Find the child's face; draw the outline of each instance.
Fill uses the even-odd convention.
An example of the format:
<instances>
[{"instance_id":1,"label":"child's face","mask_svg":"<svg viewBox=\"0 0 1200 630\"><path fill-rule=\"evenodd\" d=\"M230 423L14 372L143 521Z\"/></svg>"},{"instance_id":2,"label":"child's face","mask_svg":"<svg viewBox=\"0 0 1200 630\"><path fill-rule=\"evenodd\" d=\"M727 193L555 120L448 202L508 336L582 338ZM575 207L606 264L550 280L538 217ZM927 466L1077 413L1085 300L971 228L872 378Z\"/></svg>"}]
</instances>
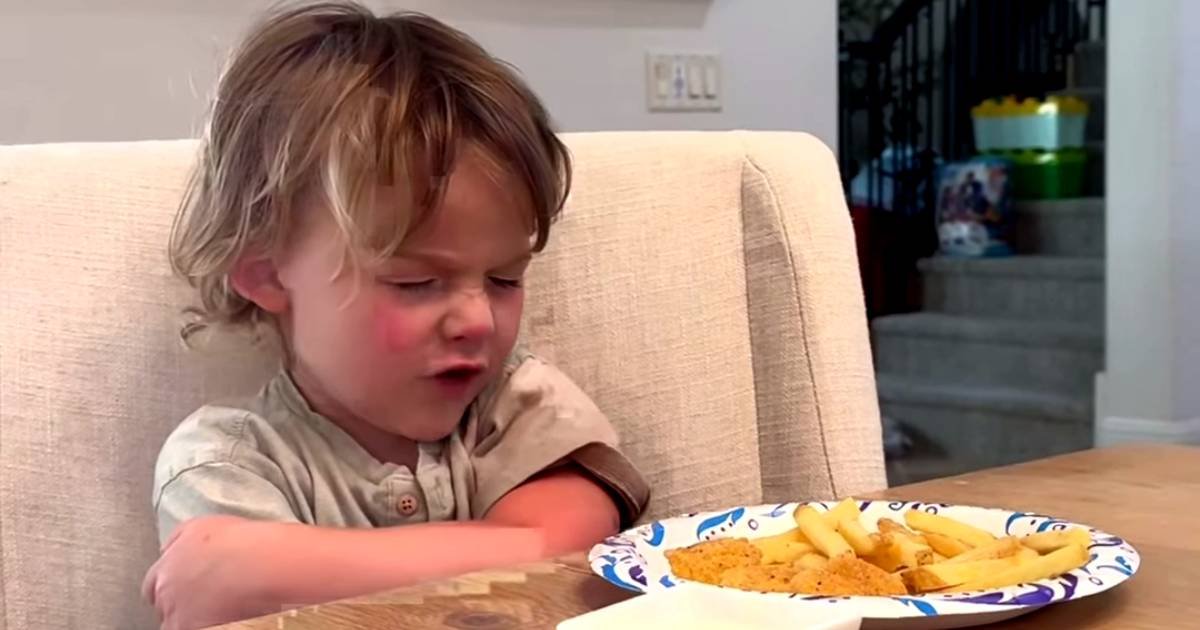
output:
<instances>
[{"instance_id":1,"label":"child's face","mask_svg":"<svg viewBox=\"0 0 1200 630\"><path fill-rule=\"evenodd\" d=\"M489 169L478 155L466 151L450 177L443 204L407 238L399 254L376 269L348 269L335 279L343 251L331 218L324 212L301 231L277 265L278 279L287 296L287 308L280 318L291 352L293 374L314 408L343 425L356 424L359 430L380 431L418 441L437 441L452 432L468 405L497 372L516 341L524 298L521 283L531 252L529 212L514 180ZM389 204L389 190L383 188L379 203Z\"/></svg>"}]
</instances>

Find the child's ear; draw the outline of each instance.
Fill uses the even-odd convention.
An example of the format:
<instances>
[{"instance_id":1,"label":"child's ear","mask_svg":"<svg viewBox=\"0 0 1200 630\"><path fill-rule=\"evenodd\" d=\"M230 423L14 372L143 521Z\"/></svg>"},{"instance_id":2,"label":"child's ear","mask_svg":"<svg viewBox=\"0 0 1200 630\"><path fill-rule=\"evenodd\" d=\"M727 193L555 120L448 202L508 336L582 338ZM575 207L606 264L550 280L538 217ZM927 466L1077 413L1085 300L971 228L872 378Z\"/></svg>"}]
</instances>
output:
<instances>
[{"instance_id":1,"label":"child's ear","mask_svg":"<svg viewBox=\"0 0 1200 630\"><path fill-rule=\"evenodd\" d=\"M286 311L289 302L287 292L280 282L274 261L269 258L246 256L237 261L230 273L230 283L237 293L269 313L279 315Z\"/></svg>"}]
</instances>

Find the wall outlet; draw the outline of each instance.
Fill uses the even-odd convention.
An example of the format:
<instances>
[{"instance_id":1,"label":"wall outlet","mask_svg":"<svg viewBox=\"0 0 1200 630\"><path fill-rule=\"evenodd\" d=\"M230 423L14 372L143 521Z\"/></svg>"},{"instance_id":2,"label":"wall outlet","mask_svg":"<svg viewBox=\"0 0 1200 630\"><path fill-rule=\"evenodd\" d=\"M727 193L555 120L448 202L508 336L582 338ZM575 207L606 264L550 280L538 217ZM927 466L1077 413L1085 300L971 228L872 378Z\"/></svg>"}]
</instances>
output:
<instances>
[{"instance_id":1,"label":"wall outlet","mask_svg":"<svg viewBox=\"0 0 1200 630\"><path fill-rule=\"evenodd\" d=\"M646 76L647 106L650 111L720 111L722 107L722 77L719 54L713 53L652 52L646 54Z\"/></svg>"}]
</instances>

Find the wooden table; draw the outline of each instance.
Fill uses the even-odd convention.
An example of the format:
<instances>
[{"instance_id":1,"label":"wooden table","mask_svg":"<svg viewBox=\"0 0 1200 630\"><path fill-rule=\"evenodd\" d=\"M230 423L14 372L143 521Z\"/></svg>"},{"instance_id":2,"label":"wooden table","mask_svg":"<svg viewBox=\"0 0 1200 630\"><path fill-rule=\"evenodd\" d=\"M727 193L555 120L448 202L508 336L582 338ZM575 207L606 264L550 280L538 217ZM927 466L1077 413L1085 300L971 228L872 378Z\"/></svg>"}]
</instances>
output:
<instances>
[{"instance_id":1,"label":"wooden table","mask_svg":"<svg viewBox=\"0 0 1200 630\"><path fill-rule=\"evenodd\" d=\"M1200 448L1172 446L1135 446L1082 452L1034 462L890 489L869 497L983 505L1055 515L1126 537L1142 554L1142 567L1131 581L1111 591L1079 601L1055 605L991 628L1176 628L1200 626L1200 464ZM628 594L591 575L581 554L570 558L504 571L492 571L229 625L223 630L446 628L489 630L516 628L553 628L558 621L629 598Z\"/></svg>"}]
</instances>

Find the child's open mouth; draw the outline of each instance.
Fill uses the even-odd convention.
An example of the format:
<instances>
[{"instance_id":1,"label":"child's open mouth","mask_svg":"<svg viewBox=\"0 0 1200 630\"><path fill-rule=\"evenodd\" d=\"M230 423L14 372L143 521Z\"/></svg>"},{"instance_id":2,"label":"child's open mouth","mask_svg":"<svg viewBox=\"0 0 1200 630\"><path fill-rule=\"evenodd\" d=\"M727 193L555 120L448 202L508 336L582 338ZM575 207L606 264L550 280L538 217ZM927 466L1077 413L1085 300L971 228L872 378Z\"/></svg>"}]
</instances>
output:
<instances>
[{"instance_id":1,"label":"child's open mouth","mask_svg":"<svg viewBox=\"0 0 1200 630\"><path fill-rule=\"evenodd\" d=\"M443 370L434 374L433 379L446 394L454 396L464 395L484 372L483 366L468 365L462 365Z\"/></svg>"},{"instance_id":2,"label":"child's open mouth","mask_svg":"<svg viewBox=\"0 0 1200 630\"><path fill-rule=\"evenodd\" d=\"M454 368L446 370L437 374L437 378L445 380L455 381L462 380L471 380L483 371L477 368Z\"/></svg>"}]
</instances>

